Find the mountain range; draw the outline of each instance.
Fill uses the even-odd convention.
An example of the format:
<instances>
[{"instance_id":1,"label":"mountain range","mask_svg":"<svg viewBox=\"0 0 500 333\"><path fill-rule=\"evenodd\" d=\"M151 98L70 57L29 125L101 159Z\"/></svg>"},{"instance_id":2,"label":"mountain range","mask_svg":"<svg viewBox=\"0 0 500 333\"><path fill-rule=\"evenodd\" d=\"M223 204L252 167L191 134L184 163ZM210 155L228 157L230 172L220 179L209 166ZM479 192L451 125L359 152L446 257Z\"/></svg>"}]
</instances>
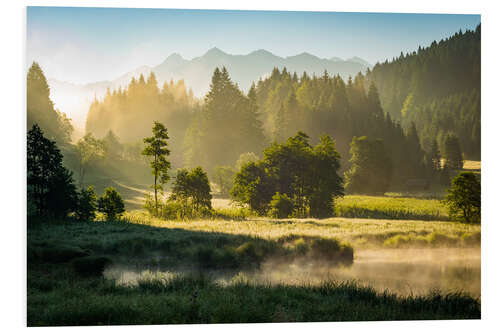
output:
<instances>
[{"instance_id":1,"label":"mountain range","mask_svg":"<svg viewBox=\"0 0 500 333\"><path fill-rule=\"evenodd\" d=\"M328 59L321 58L305 52L297 55L286 57L277 56L268 51L262 49L254 51L246 55L231 55L217 48L212 48L203 55L189 60L185 59L177 53L170 54L161 64L153 67L143 66L112 80L83 84L75 84L54 79L49 79L49 84L51 88L51 97L58 109L63 112L67 113L77 127L84 128L86 114L91 103L94 98L104 96L107 88L114 89L127 86L132 77L137 77L142 74L146 76L153 70L161 87L164 81L183 79L187 87L191 88L195 96L201 97L208 91L211 77L216 66L225 66L231 77L244 91L248 90L252 82L269 75L274 67L281 69L286 67L289 72L296 72L300 76L304 71L310 74L322 75L325 70L330 74L338 74L345 79L349 76L353 76L360 72L365 72L367 68L373 67L368 62L358 57L354 57L346 60L336 57Z\"/></svg>"}]
</instances>

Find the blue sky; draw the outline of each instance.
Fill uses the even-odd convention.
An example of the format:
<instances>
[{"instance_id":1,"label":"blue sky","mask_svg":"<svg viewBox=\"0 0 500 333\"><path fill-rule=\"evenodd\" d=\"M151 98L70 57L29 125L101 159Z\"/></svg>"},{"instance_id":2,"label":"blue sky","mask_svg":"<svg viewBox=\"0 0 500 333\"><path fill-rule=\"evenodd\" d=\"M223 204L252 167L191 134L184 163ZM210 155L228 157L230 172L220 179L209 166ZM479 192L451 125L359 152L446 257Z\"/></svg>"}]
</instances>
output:
<instances>
[{"instance_id":1,"label":"blue sky","mask_svg":"<svg viewBox=\"0 0 500 333\"><path fill-rule=\"evenodd\" d=\"M459 30L474 29L480 22L480 15L414 14L258 11L228 11L108 8L44 7L27 7L27 60L28 66L34 60L39 62L47 76L75 83L84 83L115 78L142 65L158 65L170 54L175 52L187 59L202 55L210 48L217 47L230 54L245 54L258 49L265 49L279 56L288 56L306 52L325 58L336 56L343 58L358 56L372 63L384 60L429 44L434 40L445 38Z\"/></svg>"}]
</instances>

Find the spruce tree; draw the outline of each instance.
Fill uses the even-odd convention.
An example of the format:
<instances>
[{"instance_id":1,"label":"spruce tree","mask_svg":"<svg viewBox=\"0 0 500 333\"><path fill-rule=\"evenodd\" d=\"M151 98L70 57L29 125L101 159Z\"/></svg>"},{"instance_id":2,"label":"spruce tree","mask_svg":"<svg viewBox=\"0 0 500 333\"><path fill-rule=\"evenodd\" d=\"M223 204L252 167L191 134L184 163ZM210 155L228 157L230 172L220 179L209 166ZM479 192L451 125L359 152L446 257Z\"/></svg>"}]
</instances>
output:
<instances>
[{"instance_id":1,"label":"spruce tree","mask_svg":"<svg viewBox=\"0 0 500 333\"><path fill-rule=\"evenodd\" d=\"M163 124L155 121L152 131L154 136L150 137L144 138L145 147L141 154L152 157L150 164L154 178L154 183L152 187L154 191L155 207L155 214L158 215L158 191L163 191L163 187L168 181L170 177L168 173L171 166L170 162L165 158L171 153L167 148L167 140L169 139L167 129Z\"/></svg>"}]
</instances>

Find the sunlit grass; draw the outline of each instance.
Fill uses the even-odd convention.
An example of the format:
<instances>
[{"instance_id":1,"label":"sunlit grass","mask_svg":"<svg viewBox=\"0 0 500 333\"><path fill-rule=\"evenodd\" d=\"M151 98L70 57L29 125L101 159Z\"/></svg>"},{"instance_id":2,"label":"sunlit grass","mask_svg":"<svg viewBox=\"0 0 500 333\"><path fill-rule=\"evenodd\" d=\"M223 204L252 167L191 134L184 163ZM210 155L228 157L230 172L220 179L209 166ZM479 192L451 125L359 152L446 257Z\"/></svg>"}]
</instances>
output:
<instances>
[{"instance_id":1,"label":"sunlit grass","mask_svg":"<svg viewBox=\"0 0 500 333\"><path fill-rule=\"evenodd\" d=\"M480 225L465 224L454 222L410 220L388 220L337 218L323 219L278 219L251 217L239 220L207 219L188 221L168 221L152 217L142 211L126 212L125 218L128 222L167 228L180 228L185 230L214 232L261 237L269 239L277 239L291 235L332 238L347 242L357 247L387 246L391 247L404 246L480 246ZM399 235L400 239L396 240L390 240Z\"/></svg>"},{"instance_id":2,"label":"sunlit grass","mask_svg":"<svg viewBox=\"0 0 500 333\"><path fill-rule=\"evenodd\" d=\"M445 220L449 220L447 208L438 199L429 199L402 197L390 196L392 197L380 196L348 195L335 201L335 211L337 216L348 217L354 217L388 219Z\"/></svg>"}]
</instances>

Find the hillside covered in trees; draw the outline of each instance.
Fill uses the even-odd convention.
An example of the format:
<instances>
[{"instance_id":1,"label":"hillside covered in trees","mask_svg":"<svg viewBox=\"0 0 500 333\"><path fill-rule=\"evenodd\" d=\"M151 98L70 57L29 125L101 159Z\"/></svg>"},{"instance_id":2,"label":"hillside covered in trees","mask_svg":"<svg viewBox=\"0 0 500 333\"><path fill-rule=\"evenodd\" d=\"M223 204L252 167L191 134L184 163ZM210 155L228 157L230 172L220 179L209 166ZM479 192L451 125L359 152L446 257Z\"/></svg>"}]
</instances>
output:
<instances>
[{"instance_id":1,"label":"hillside covered in trees","mask_svg":"<svg viewBox=\"0 0 500 333\"><path fill-rule=\"evenodd\" d=\"M331 75L325 70L321 76L291 72L284 68L275 68L267 78L258 80L245 94L233 80L225 67L214 69L209 91L202 100L196 99L182 80L166 82L160 88L154 72L147 77L132 78L127 87L108 91L102 99L95 99L90 108L86 123L87 136L80 146L66 147L67 164L79 174L84 166L92 170L103 158L109 160L109 164L117 166L116 161L129 161L136 165L146 165L141 153L142 139L150 133L152 123L156 121L166 124L169 136L170 158L173 168L202 166L212 178L221 167L233 175L238 160L247 154L261 159L263 149L274 142L282 143L300 131L307 134L314 146L323 134L331 136L340 155L340 172L360 173L352 168L364 164L355 153L363 150L359 144L381 140L373 146L388 160L379 165L389 172L384 182L399 188L412 179L437 180L441 156L450 160L448 167L459 170L463 158L480 159L480 26L474 31L460 32L445 40L388 62L376 65L373 69L345 80L339 75ZM28 72L28 126L37 123L48 137L59 142L68 142L72 128L69 119L54 108L49 96L49 87L40 67L35 62ZM82 147L93 146L88 143L95 142L95 161L91 163L84 159Z\"/></svg>"},{"instance_id":2,"label":"hillside covered in trees","mask_svg":"<svg viewBox=\"0 0 500 333\"><path fill-rule=\"evenodd\" d=\"M480 159L481 131L481 25L474 30L464 32L460 31L448 38L438 42L434 41L429 47L419 47L417 51L400 56L390 61L376 64L371 71L366 72L366 78L368 82L373 82L379 90L382 107L394 119L400 121L403 127L408 128L413 121L418 131L424 149L430 151L434 138L438 141L440 148L444 147L444 143L447 133L451 132L458 136L461 145L466 157L472 159Z\"/></svg>"}]
</instances>

